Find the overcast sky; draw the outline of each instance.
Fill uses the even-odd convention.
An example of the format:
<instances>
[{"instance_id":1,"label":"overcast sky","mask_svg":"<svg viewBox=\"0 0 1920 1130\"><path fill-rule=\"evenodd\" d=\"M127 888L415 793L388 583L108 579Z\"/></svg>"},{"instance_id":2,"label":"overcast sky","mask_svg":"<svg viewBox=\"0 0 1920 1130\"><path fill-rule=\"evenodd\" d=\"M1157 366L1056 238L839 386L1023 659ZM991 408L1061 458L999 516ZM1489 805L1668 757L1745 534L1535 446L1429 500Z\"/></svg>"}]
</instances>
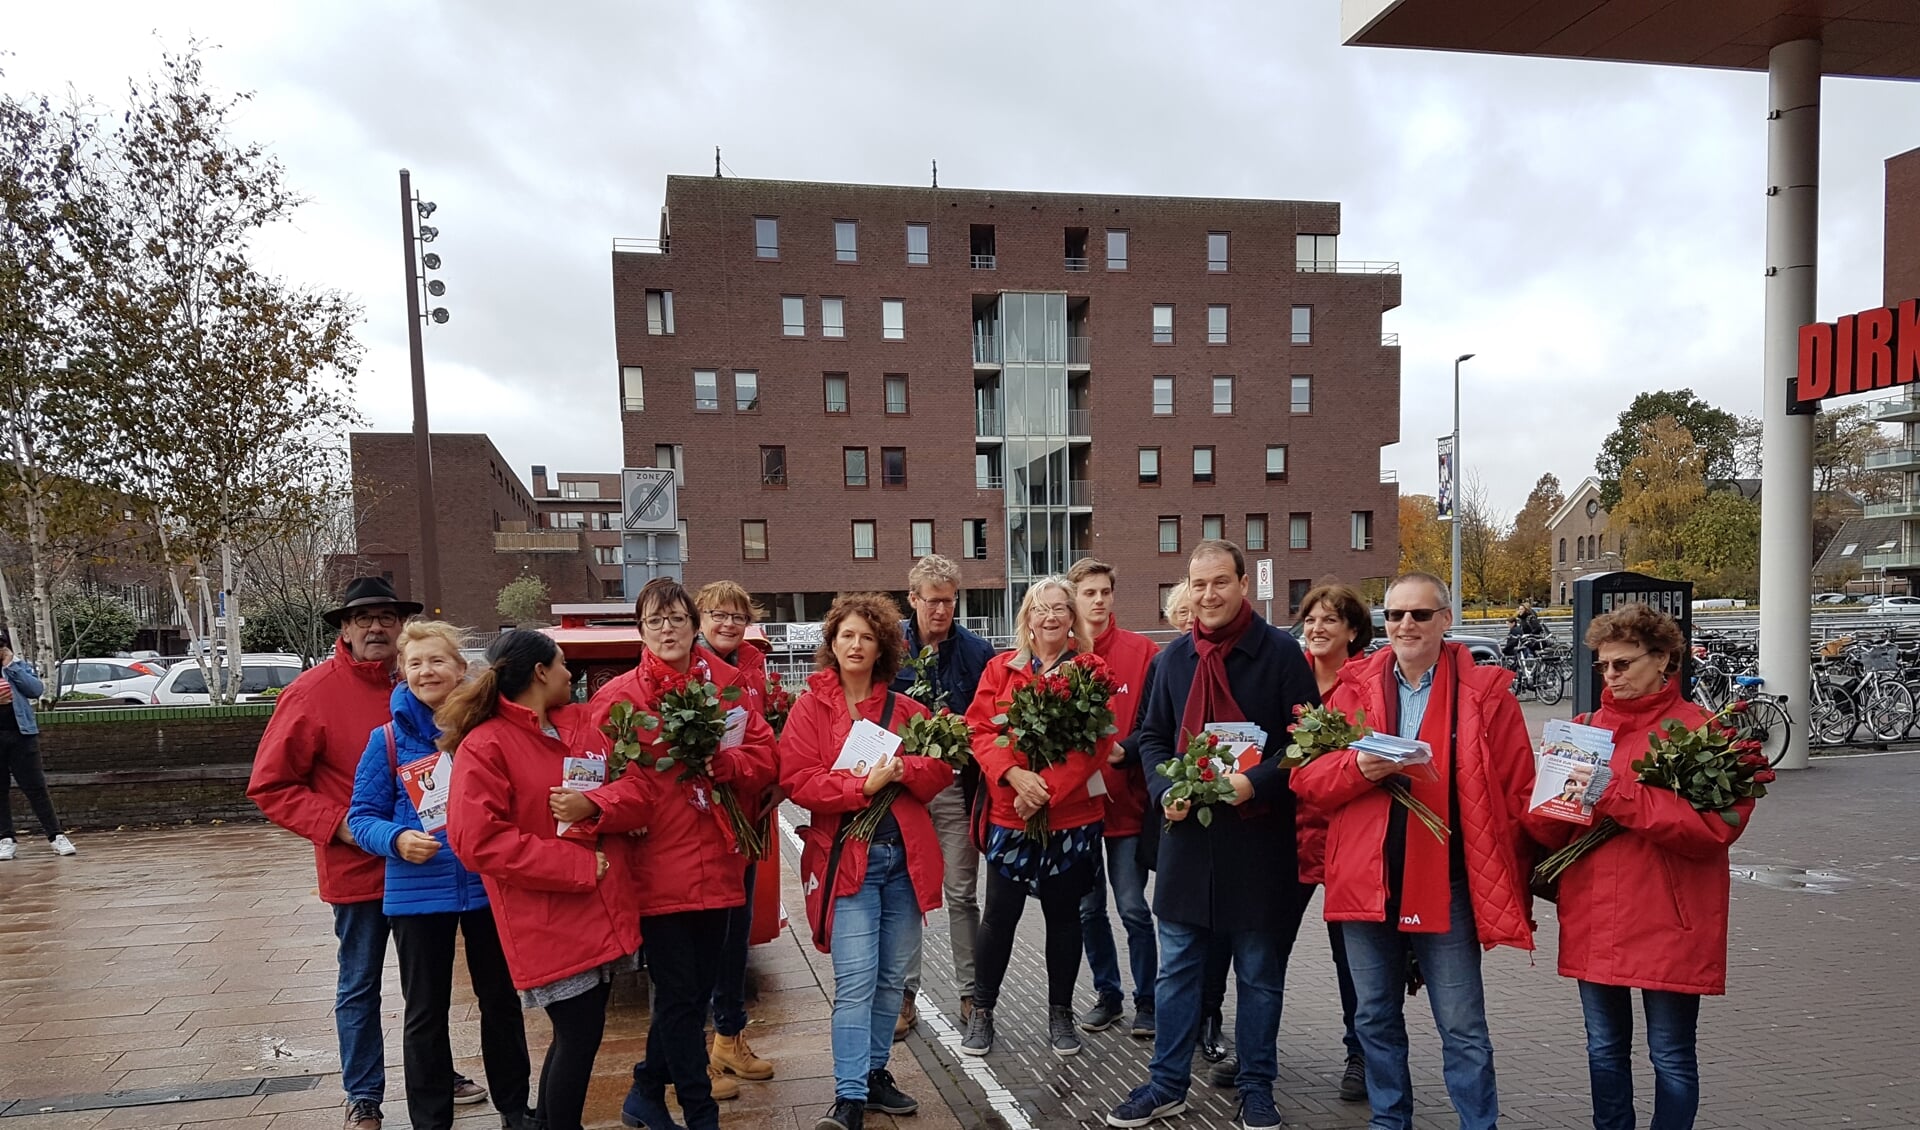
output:
<instances>
[{"instance_id":1,"label":"overcast sky","mask_svg":"<svg viewBox=\"0 0 1920 1130\"><path fill-rule=\"evenodd\" d=\"M427 333L428 376L434 429L488 432L524 478L533 463L567 470L613 470L621 457L610 302L610 239L655 235L666 175L711 173L715 143L738 176L922 184L932 157L949 187L1338 200L1344 206L1340 258L1401 261L1404 305L1385 320L1403 344L1403 442L1383 453L1407 493L1433 490L1435 437L1449 426L1451 358L1465 351L1463 451L1502 511L1514 510L1542 471L1577 484L1617 414L1640 389L1687 387L1740 414L1760 409L1765 75L1340 47L1337 0L1196 4L979 0L963 5L767 0L568 2L86 3L16 5L7 18L0 84L13 92L74 90L118 105L128 76L154 70L160 50L208 40L206 75L217 89L256 92L238 123L240 137L269 144L311 203L262 245L277 270L298 281L344 289L366 306L358 400L376 428L411 426L395 171L404 165L436 203L452 321ZM1883 159L1920 144L1920 85L1828 79L1824 91L1819 313L1824 318L1880 303Z\"/></svg>"}]
</instances>

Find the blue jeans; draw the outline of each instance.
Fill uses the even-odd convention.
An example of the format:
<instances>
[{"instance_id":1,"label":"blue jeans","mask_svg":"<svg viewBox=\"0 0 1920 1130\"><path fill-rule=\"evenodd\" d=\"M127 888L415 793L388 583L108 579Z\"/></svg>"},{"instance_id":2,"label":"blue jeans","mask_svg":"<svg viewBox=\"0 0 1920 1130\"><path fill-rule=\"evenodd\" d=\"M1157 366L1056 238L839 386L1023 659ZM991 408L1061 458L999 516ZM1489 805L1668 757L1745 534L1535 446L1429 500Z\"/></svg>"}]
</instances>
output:
<instances>
[{"instance_id":1,"label":"blue jeans","mask_svg":"<svg viewBox=\"0 0 1920 1130\"><path fill-rule=\"evenodd\" d=\"M1154 922L1146 897L1147 872L1139 856L1139 836L1105 838L1105 868L1096 856L1094 882L1079 904L1084 948L1097 993L1104 999L1122 996L1117 952L1107 910L1105 873L1126 932L1136 1009L1153 1009L1158 961Z\"/></svg>"},{"instance_id":2,"label":"blue jeans","mask_svg":"<svg viewBox=\"0 0 1920 1130\"><path fill-rule=\"evenodd\" d=\"M337 955L338 976L335 1015L344 1089L350 1100L383 1101L385 1084L384 1044L381 1025L382 975L390 927L379 898L370 901L333 905L335 931L339 944Z\"/></svg>"},{"instance_id":3,"label":"blue jeans","mask_svg":"<svg viewBox=\"0 0 1920 1130\"><path fill-rule=\"evenodd\" d=\"M1284 995L1286 970L1305 900L1295 898L1288 925L1275 932L1247 931L1216 932L1203 927L1163 920L1158 923L1160 962L1155 993L1157 1021L1149 1080L1158 1098L1166 1102L1186 1096L1202 1007L1202 989L1210 941L1217 936L1230 948L1238 989L1235 1041L1240 1065L1237 1090L1271 1092L1277 1069L1276 1045Z\"/></svg>"},{"instance_id":4,"label":"blue jeans","mask_svg":"<svg viewBox=\"0 0 1920 1130\"><path fill-rule=\"evenodd\" d=\"M836 1099L865 1100L869 1072L886 1066L912 960L921 947L922 915L908 875L904 847L896 843L877 843L870 846L866 876L860 891L836 900L830 951L835 978L831 1033Z\"/></svg>"},{"instance_id":5,"label":"blue jeans","mask_svg":"<svg viewBox=\"0 0 1920 1130\"><path fill-rule=\"evenodd\" d=\"M1413 1100L1403 1003L1406 998L1406 970L1408 949L1417 957L1442 1045L1444 1078L1462 1130L1492 1130L1498 1119L1498 1107L1492 1048L1485 1012L1480 949L1465 879L1455 879L1452 886L1447 934L1402 933L1394 923L1342 922L1341 932L1356 993L1355 1029L1364 1051L1373 1130L1410 1130L1413 1124Z\"/></svg>"},{"instance_id":6,"label":"blue jeans","mask_svg":"<svg viewBox=\"0 0 1920 1130\"><path fill-rule=\"evenodd\" d=\"M1650 1130L1691 1130L1699 1103L1699 1077L1696 1050L1696 1030L1700 1004L1699 995L1671 991L1641 990L1647 1027L1647 1043L1655 1074L1655 1098ZM1635 1119L1632 1061L1633 1010L1630 988L1579 981L1587 1035L1594 1127L1598 1130L1633 1130Z\"/></svg>"},{"instance_id":7,"label":"blue jeans","mask_svg":"<svg viewBox=\"0 0 1920 1130\"><path fill-rule=\"evenodd\" d=\"M748 1021L746 1006L746 971L752 926L758 861L746 866L744 878L746 901L728 912L726 940L721 953L718 978L712 997L711 1009L715 1034L730 1038L743 1031Z\"/></svg>"}]
</instances>

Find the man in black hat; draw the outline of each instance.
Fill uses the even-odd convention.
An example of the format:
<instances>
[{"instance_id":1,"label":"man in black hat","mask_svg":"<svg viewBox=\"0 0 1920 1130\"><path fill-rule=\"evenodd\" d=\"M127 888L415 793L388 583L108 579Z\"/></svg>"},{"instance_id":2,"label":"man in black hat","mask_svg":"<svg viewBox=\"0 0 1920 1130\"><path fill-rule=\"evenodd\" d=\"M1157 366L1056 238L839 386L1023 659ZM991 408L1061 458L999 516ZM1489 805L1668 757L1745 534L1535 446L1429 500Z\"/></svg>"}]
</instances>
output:
<instances>
[{"instance_id":1,"label":"man in black hat","mask_svg":"<svg viewBox=\"0 0 1920 1130\"><path fill-rule=\"evenodd\" d=\"M366 576L349 582L340 604L323 615L340 633L333 656L299 676L280 696L256 754L247 794L272 822L314 842L320 897L332 906L339 947L335 1017L348 1107L346 1130L380 1130L385 1083L383 1040L380 1023L381 975L389 930L382 908L385 860L356 846L346 824L356 768L372 732L391 721L391 697L395 681L396 643L403 620L422 611L422 604L400 599L386 579Z\"/></svg>"}]
</instances>

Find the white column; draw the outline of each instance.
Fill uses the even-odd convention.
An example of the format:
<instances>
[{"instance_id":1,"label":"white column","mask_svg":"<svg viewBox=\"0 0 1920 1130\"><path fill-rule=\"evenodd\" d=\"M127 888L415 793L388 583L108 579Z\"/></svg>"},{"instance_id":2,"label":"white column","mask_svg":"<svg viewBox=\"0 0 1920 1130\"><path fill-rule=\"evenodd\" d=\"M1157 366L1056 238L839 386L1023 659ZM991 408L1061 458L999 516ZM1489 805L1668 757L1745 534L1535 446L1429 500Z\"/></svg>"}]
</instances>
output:
<instances>
[{"instance_id":1,"label":"white column","mask_svg":"<svg viewBox=\"0 0 1920 1130\"><path fill-rule=\"evenodd\" d=\"M1769 55L1768 176L1764 345L1762 533L1760 551L1759 669L1768 690L1785 696L1792 721L1792 743L1780 768L1806 768L1808 761L1808 690L1810 685L1812 444L1813 416L1786 413L1797 365L1797 328L1815 319L1821 46L1817 40L1799 40L1775 46Z\"/></svg>"}]
</instances>

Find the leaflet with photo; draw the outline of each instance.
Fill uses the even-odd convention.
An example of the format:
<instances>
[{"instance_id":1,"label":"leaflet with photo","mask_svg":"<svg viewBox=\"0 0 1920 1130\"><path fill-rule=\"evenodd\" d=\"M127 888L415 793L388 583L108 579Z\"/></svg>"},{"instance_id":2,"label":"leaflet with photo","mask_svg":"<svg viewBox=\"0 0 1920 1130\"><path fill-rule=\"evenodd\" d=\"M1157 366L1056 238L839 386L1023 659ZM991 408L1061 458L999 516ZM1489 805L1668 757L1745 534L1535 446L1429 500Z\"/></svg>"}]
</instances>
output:
<instances>
[{"instance_id":1,"label":"leaflet with photo","mask_svg":"<svg viewBox=\"0 0 1920 1130\"><path fill-rule=\"evenodd\" d=\"M872 771L898 755L903 740L898 735L866 719L860 719L854 723L831 769L850 773L856 777L864 778Z\"/></svg>"},{"instance_id":2,"label":"leaflet with photo","mask_svg":"<svg viewBox=\"0 0 1920 1130\"><path fill-rule=\"evenodd\" d=\"M1232 771L1241 772L1259 764L1263 755L1268 736L1265 730L1254 722L1209 722L1203 728L1203 732L1218 735L1223 745L1224 755L1223 759Z\"/></svg>"},{"instance_id":3,"label":"leaflet with photo","mask_svg":"<svg viewBox=\"0 0 1920 1130\"><path fill-rule=\"evenodd\" d=\"M1536 781L1530 800L1530 810L1541 815L1581 825L1592 824L1594 806L1611 777L1609 765L1614 747L1611 731L1555 718L1545 724L1541 748L1536 759Z\"/></svg>"},{"instance_id":4,"label":"leaflet with photo","mask_svg":"<svg viewBox=\"0 0 1920 1130\"><path fill-rule=\"evenodd\" d=\"M726 727L719 744L719 750L728 750L739 747L743 743L748 720L748 712L744 707L735 706L729 710L725 716Z\"/></svg>"},{"instance_id":5,"label":"leaflet with photo","mask_svg":"<svg viewBox=\"0 0 1920 1130\"><path fill-rule=\"evenodd\" d=\"M452 765L451 760L444 752L436 752L400 766L398 775L420 817L422 828L429 833L443 829L447 825Z\"/></svg>"},{"instance_id":6,"label":"leaflet with photo","mask_svg":"<svg viewBox=\"0 0 1920 1130\"><path fill-rule=\"evenodd\" d=\"M572 791L586 792L599 788L606 780L607 760L601 757L570 757L563 758L563 771L560 787ZM556 834L565 836L573 821L558 821Z\"/></svg>"}]
</instances>

